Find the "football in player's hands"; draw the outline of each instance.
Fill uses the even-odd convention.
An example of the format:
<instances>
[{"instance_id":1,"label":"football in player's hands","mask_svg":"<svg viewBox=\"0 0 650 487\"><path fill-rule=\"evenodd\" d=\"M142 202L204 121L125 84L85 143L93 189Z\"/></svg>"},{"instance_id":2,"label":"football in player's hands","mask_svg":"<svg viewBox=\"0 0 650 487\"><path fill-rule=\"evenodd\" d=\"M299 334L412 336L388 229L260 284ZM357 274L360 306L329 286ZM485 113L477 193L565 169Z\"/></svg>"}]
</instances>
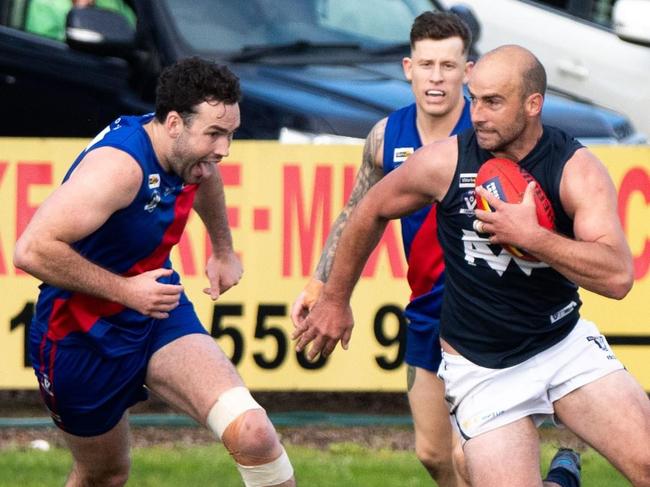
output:
<instances>
[{"instance_id":1,"label":"football in player's hands","mask_svg":"<svg viewBox=\"0 0 650 487\"><path fill-rule=\"evenodd\" d=\"M482 164L477 174L475 186L482 186L490 193L501 200L508 203L521 203L527 186L531 182L535 182L534 197L538 222L542 226L551 230L555 228L555 217L553 208L550 201L541 186L530 173L511 160L502 158L493 158ZM516 257L531 261L537 261L537 259L523 250L512 245L503 244L503 248ZM477 197L477 207L486 211L494 211L484 197Z\"/></svg>"}]
</instances>

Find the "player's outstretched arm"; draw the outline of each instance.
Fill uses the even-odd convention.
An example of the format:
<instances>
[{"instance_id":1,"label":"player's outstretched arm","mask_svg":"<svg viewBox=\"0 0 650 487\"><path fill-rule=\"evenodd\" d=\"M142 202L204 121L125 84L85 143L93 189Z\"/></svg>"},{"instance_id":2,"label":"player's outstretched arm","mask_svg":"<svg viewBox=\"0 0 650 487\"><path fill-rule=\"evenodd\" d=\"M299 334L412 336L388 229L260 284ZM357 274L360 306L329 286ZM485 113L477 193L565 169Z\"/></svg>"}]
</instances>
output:
<instances>
[{"instance_id":1,"label":"player's outstretched arm","mask_svg":"<svg viewBox=\"0 0 650 487\"><path fill-rule=\"evenodd\" d=\"M579 286L607 297L621 299L630 291L633 281L633 264L630 250L626 241L617 212L617 197L614 185L604 165L588 149L579 149L566 164L560 184L560 199L567 214L574 220L574 240L540 227L534 215L534 204L529 186L522 205L507 205L507 210L522 213L521 217L511 217L512 221L519 221L519 232L512 231L503 241L525 248L539 259L547 263ZM488 221L501 211L497 208L495 215L487 215ZM493 226L488 223L486 227L489 233ZM491 240L495 243L503 243L498 240Z\"/></svg>"},{"instance_id":2,"label":"player's outstretched arm","mask_svg":"<svg viewBox=\"0 0 650 487\"><path fill-rule=\"evenodd\" d=\"M370 254L379 241L388 221L408 214L443 196L449 186L456 158L456 140L454 138L419 149L407 162L375 184L357 206L342 232L329 277L318 300L304 321L304 325L297 335L296 350L301 351L312 343L306 357L314 359L319 353L325 356L331 354L339 340L346 349L351 336L353 320L349 302L354 287Z\"/></svg>"},{"instance_id":3,"label":"player's outstretched arm","mask_svg":"<svg viewBox=\"0 0 650 487\"><path fill-rule=\"evenodd\" d=\"M72 248L71 244L89 235L97 229L115 212L129 205L135 197L141 184L143 176L140 167L130 155L116 149L105 147L89 152L67 181L58 188L39 208L16 244L13 264L49 284L76 292L80 292L123 304L144 314L156 317L164 317L168 311L177 305L182 287L158 283L156 279L169 271L162 269L128 278L109 272L84 258Z\"/></svg>"},{"instance_id":4,"label":"player's outstretched arm","mask_svg":"<svg viewBox=\"0 0 650 487\"><path fill-rule=\"evenodd\" d=\"M195 197L194 208L201 218L205 226L212 245L212 253L206 265L206 274L210 283L210 288L204 288L203 292L209 295L214 300L240 281L243 271L241 261L234 251L231 233L228 225L224 190L221 174L217 166L213 166L210 175L201 181Z\"/></svg>"},{"instance_id":5,"label":"player's outstretched arm","mask_svg":"<svg viewBox=\"0 0 650 487\"><path fill-rule=\"evenodd\" d=\"M340 236L355 207L372 186L378 182L384 175L383 166L383 145L384 133L387 119L381 119L373 128L366 139L363 151L362 162L356 177L355 183L349 198L341 212L333 224L322 252L313 277L297 297L291 308L291 318L296 329L294 335L299 334L304 319L318 298L323 284L328 278Z\"/></svg>"}]
</instances>

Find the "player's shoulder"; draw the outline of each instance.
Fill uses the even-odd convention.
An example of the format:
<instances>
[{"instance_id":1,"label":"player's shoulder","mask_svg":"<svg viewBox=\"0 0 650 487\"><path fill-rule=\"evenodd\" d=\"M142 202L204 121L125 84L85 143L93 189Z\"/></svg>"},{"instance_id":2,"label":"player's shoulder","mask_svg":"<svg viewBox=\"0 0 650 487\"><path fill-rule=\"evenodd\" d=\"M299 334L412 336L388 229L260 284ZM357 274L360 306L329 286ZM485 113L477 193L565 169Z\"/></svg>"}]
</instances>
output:
<instances>
[{"instance_id":1,"label":"player's shoulder","mask_svg":"<svg viewBox=\"0 0 650 487\"><path fill-rule=\"evenodd\" d=\"M416 151L412 157L417 156L418 159L426 160L431 164L435 164L446 163L451 161L456 162L458 151L458 135L454 135L430 143L423 146Z\"/></svg>"},{"instance_id":2,"label":"player's shoulder","mask_svg":"<svg viewBox=\"0 0 650 487\"><path fill-rule=\"evenodd\" d=\"M365 140L364 151L364 160L372 161L372 165L379 169L383 168L384 135L387 121L387 117L384 117L375 124L369 133Z\"/></svg>"},{"instance_id":3,"label":"player's shoulder","mask_svg":"<svg viewBox=\"0 0 650 487\"><path fill-rule=\"evenodd\" d=\"M600 173L607 172L604 165L596 155L592 151L585 147L580 147L567 159L562 176L563 179L567 177L576 177L580 178L589 173Z\"/></svg>"},{"instance_id":4,"label":"player's shoulder","mask_svg":"<svg viewBox=\"0 0 650 487\"><path fill-rule=\"evenodd\" d=\"M616 190L608 170L595 154L587 148L583 147L575 151L563 168L560 181L560 198L567 215L572 216L578 207L596 207L601 203L605 203L616 198ZM589 198L584 197L588 194Z\"/></svg>"},{"instance_id":5,"label":"player's shoulder","mask_svg":"<svg viewBox=\"0 0 650 487\"><path fill-rule=\"evenodd\" d=\"M438 202L442 199L452 181L456 167L458 156L457 136L452 136L431 143L421 147L410 156L408 158L404 165L406 170L410 172L414 178L420 179L428 184L432 185L431 191L434 197Z\"/></svg>"},{"instance_id":6,"label":"player's shoulder","mask_svg":"<svg viewBox=\"0 0 650 487\"><path fill-rule=\"evenodd\" d=\"M120 149L109 146L102 146L94 149L86 153L72 173L70 178L83 178L97 181L98 182L108 182L116 187L120 186L126 188L139 188L143 178L143 171L140 165L132 155Z\"/></svg>"},{"instance_id":7,"label":"player's shoulder","mask_svg":"<svg viewBox=\"0 0 650 487\"><path fill-rule=\"evenodd\" d=\"M383 140L386 127L388 121L388 117L384 117L377 122L375 124L369 133L367 139L374 137L376 138L379 137Z\"/></svg>"}]
</instances>

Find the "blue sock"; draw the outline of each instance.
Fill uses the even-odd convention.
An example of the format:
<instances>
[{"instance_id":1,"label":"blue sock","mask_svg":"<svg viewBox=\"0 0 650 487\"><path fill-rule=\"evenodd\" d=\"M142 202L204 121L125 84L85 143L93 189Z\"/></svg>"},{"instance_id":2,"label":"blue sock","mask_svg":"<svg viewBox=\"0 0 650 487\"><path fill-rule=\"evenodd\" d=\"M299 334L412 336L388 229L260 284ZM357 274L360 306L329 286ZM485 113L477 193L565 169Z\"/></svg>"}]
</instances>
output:
<instances>
[{"instance_id":1,"label":"blue sock","mask_svg":"<svg viewBox=\"0 0 650 487\"><path fill-rule=\"evenodd\" d=\"M574 475L567 470L563 468L555 468L549 472L547 477L543 480L556 483L563 487L579 487L579 484L577 480Z\"/></svg>"}]
</instances>

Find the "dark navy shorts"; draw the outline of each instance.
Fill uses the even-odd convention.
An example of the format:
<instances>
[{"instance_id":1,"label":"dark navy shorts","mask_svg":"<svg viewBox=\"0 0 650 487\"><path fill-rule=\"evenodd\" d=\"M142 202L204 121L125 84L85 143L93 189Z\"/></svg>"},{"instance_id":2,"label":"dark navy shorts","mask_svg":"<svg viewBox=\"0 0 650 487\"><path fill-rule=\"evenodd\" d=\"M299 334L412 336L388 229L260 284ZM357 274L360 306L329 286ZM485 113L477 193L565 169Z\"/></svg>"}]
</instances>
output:
<instances>
[{"instance_id":1,"label":"dark navy shorts","mask_svg":"<svg viewBox=\"0 0 650 487\"><path fill-rule=\"evenodd\" d=\"M429 322L408 322L406 336L406 345L405 360L408 365L422 368L437 373L442 358L439 337L439 326L437 322L433 323Z\"/></svg>"},{"instance_id":2,"label":"dark navy shorts","mask_svg":"<svg viewBox=\"0 0 650 487\"><path fill-rule=\"evenodd\" d=\"M71 340L52 341L46 337L42 327L32 325L30 336L30 355L42 396L57 426L70 434L87 437L103 434L115 427L128 408L139 402L147 399L148 394L144 384L149 360L155 352L167 344L183 336L197 333L208 334L200 322L190 302L186 301L172 311L166 320L154 320L150 332L134 350L118 356L108 356L98 351L92 341L80 339L79 334Z\"/></svg>"}]
</instances>

